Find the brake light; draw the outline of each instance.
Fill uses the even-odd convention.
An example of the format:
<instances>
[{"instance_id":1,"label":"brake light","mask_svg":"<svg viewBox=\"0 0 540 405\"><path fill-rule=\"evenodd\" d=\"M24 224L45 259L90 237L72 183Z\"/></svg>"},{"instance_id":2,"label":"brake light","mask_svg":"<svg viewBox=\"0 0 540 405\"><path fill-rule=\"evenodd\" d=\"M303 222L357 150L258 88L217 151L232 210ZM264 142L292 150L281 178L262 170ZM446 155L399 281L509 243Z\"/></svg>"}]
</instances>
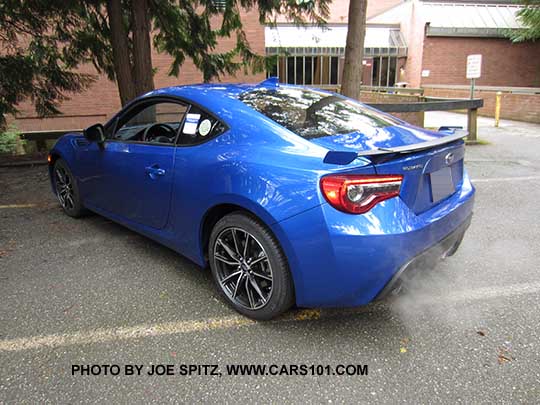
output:
<instances>
[{"instance_id":1,"label":"brake light","mask_svg":"<svg viewBox=\"0 0 540 405\"><path fill-rule=\"evenodd\" d=\"M380 202L399 195L401 185L403 176L399 175L327 175L322 178L320 182L322 192L329 203L335 208L346 213L357 214L362 214L367 212Z\"/></svg>"}]
</instances>

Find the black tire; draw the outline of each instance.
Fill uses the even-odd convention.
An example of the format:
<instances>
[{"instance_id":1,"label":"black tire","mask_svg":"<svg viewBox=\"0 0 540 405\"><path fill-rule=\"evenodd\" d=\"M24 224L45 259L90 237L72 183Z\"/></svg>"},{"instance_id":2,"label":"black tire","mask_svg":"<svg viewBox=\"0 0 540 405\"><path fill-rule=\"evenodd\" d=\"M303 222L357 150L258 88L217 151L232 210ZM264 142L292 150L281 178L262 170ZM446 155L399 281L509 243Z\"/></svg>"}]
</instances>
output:
<instances>
[{"instance_id":1,"label":"black tire","mask_svg":"<svg viewBox=\"0 0 540 405\"><path fill-rule=\"evenodd\" d=\"M286 258L278 242L269 230L253 217L242 212L235 212L220 219L215 225L211 233L208 250L209 261L213 277L218 289L228 303L237 311L250 318L258 320L269 320L288 310L295 303L294 287ZM247 248L245 243L246 237L248 241ZM229 252L225 246L234 251ZM235 257L228 253L235 253Z\"/></svg>"},{"instance_id":2,"label":"black tire","mask_svg":"<svg viewBox=\"0 0 540 405\"><path fill-rule=\"evenodd\" d=\"M59 159L54 163L53 174L53 179L54 181L56 194L60 203L65 213L70 216L76 218L83 216L86 212L82 203L77 182L75 177L64 160Z\"/></svg>"}]
</instances>

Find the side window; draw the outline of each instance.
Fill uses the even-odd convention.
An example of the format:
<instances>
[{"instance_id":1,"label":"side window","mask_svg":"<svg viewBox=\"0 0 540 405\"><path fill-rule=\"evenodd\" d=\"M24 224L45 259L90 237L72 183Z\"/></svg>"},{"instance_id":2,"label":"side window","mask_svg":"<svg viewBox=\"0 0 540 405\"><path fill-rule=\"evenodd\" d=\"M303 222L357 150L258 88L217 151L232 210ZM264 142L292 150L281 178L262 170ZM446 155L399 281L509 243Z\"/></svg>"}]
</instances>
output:
<instances>
[{"instance_id":1,"label":"side window","mask_svg":"<svg viewBox=\"0 0 540 405\"><path fill-rule=\"evenodd\" d=\"M110 139L124 141L149 143L164 144L174 144L179 128L182 123L187 110L187 106L182 104L167 101L155 102L148 103L142 103L129 111L119 119L116 125L116 130Z\"/></svg>"},{"instance_id":2,"label":"side window","mask_svg":"<svg viewBox=\"0 0 540 405\"><path fill-rule=\"evenodd\" d=\"M224 124L216 118L195 106L192 106L186 116L179 138L178 144L183 145L190 145L202 143L222 133L226 128Z\"/></svg>"}]
</instances>

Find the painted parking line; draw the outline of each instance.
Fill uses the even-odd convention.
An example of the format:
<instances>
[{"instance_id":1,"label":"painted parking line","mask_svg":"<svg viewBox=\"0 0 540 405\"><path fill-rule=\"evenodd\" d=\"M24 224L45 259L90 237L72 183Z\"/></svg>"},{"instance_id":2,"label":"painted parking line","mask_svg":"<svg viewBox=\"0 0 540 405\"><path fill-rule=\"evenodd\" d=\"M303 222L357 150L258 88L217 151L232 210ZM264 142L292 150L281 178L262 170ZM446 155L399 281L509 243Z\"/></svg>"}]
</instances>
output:
<instances>
[{"instance_id":1,"label":"painted parking line","mask_svg":"<svg viewBox=\"0 0 540 405\"><path fill-rule=\"evenodd\" d=\"M453 302L482 300L487 299L501 298L518 296L532 294L536 294L540 293L540 282L530 282L532 283L511 284L504 286L485 287L467 290L456 291L448 295L447 300ZM437 297L433 297L434 301Z\"/></svg>"},{"instance_id":2,"label":"painted parking line","mask_svg":"<svg viewBox=\"0 0 540 405\"><path fill-rule=\"evenodd\" d=\"M138 339L148 337L190 333L212 330L235 328L250 325L255 323L255 321L239 316L231 316L231 317L211 319L199 321L195 320L164 323L151 325L140 325L129 327L123 327L107 329L99 329L92 331L82 332L78 332L67 334L39 336L27 338L22 338L0 341L0 352L5 351L20 351L33 349L50 348L55 348L69 346L102 343L121 340Z\"/></svg>"},{"instance_id":3,"label":"painted parking line","mask_svg":"<svg viewBox=\"0 0 540 405\"><path fill-rule=\"evenodd\" d=\"M36 207L36 204L10 204L6 205L0 205L0 209L10 209L27 208L31 208Z\"/></svg>"},{"instance_id":4,"label":"painted parking line","mask_svg":"<svg viewBox=\"0 0 540 405\"><path fill-rule=\"evenodd\" d=\"M491 182L502 182L523 181L533 181L540 180L540 176L526 176L522 177L502 177L486 178L472 179L473 185L474 183Z\"/></svg>"},{"instance_id":5,"label":"painted parking line","mask_svg":"<svg viewBox=\"0 0 540 405\"><path fill-rule=\"evenodd\" d=\"M200 320L191 320L153 324L146 324L127 327L121 327L78 332L56 335L49 335L0 340L0 352L18 352L28 350L95 344L126 340L201 332L207 331L231 329L250 326L259 322L237 315L228 317ZM428 305L444 305L450 302L465 302L540 293L540 282L536 282L456 291L445 296L422 297L421 304ZM273 323L307 321L340 317L368 312L387 305L383 301L374 304L354 309L323 311L315 309L295 311L271 322Z\"/></svg>"}]
</instances>

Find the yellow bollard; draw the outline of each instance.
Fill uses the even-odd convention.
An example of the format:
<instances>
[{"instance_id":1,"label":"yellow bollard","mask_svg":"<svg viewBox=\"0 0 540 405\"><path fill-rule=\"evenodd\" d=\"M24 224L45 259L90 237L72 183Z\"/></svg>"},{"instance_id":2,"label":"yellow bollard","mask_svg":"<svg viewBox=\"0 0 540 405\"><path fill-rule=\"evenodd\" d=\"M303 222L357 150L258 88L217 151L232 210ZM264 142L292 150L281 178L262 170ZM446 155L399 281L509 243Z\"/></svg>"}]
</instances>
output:
<instances>
[{"instance_id":1,"label":"yellow bollard","mask_svg":"<svg viewBox=\"0 0 540 405\"><path fill-rule=\"evenodd\" d=\"M502 92L498 91L496 94L495 113L495 127L499 127L500 114L501 104Z\"/></svg>"}]
</instances>

